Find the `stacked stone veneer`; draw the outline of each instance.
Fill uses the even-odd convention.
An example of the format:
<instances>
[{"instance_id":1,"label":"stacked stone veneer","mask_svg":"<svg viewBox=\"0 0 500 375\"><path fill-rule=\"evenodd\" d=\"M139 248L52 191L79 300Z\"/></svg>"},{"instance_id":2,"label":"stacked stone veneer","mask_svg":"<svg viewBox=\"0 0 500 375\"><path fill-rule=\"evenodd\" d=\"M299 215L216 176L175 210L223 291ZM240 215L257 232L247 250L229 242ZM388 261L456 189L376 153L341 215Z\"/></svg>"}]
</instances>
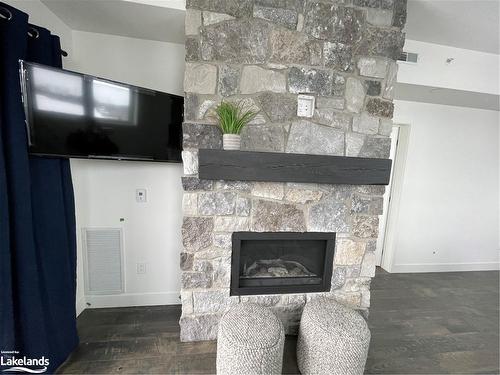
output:
<instances>
[{"instance_id":1,"label":"stacked stone veneer","mask_svg":"<svg viewBox=\"0 0 500 375\"><path fill-rule=\"evenodd\" d=\"M303 303L316 294L303 294L238 297L229 295L231 251L231 234L235 231L318 231L337 232L336 250L330 295L351 306L366 311L370 302L369 285L375 271L375 248L384 187L285 183L211 181L197 179L197 148L222 148L222 138L213 118L212 108L222 100L242 100L247 107L261 112L242 134L242 150L251 150L385 158L389 156L393 93L397 69L395 61L403 46L404 36L401 31L406 17L406 2L394 0L310 1L301 0L187 0L186 25L186 44L184 150L183 204L184 216L182 228L183 250L181 255L182 291L181 339L185 341L215 339L217 324L223 311L230 305L242 301L255 301L272 307L282 319L288 332L296 331ZM306 93L316 96L316 107L313 118L298 118L296 114L298 93Z\"/></svg>"}]
</instances>

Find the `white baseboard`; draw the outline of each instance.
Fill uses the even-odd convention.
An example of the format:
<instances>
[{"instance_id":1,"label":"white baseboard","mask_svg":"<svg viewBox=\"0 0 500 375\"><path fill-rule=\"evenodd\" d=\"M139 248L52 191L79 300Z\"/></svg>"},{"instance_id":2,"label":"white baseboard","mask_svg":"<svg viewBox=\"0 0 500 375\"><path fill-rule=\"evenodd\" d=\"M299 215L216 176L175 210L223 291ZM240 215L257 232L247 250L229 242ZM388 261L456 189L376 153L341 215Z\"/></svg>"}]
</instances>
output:
<instances>
[{"instance_id":1,"label":"white baseboard","mask_svg":"<svg viewBox=\"0 0 500 375\"><path fill-rule=\"evenodd\" d=\"M474 262L472 263L431 263L409 264L396 264L391 268L391 273L413 273L436 272L448 272L471 271L483 271L500 270L500 262Z\"/></svg>"},{"instance_id":2,"label":"white baseboard","mask_svg":"<svg viewBox=\"0 0 500 375\"><path fill-rule=\"evenodd\" d=\"M80 298L78 298L76 302L76 315L77 317L84 311L87 306L86 307L86 302L84 297Z\"/></svg>"},{"instance_id":3,"label":"white baseboard","mask_svg":"<svg viewBox=\"0 0 500 375\"><path fill-rule=\"evenodd\" d=\"M90 308L125 307L138 306L169 305L180 304L179 292L165 292L163 293L129 293L109 295L87 295L86 298L87 306Z\"/></svg>"}]
</instances>

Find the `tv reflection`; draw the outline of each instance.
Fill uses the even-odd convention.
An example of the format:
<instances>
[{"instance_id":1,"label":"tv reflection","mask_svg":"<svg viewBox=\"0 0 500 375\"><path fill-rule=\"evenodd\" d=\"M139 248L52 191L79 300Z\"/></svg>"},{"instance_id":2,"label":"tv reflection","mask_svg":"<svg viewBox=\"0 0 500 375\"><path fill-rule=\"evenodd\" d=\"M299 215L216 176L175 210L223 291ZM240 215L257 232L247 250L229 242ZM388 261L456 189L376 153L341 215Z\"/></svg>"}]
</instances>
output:
<instances>
[{"instance_id":1,"label":"tv reflection","mask_svg":"<svg viewBox=\"0 0 500 375\"><path fill-rule=\"evenodd\" d=\"M69 116L85 116L103 124L122 126L137 126L137 107L138 93L127 86L91 77L83 76L70 72L56 71L34 67L32 76L36 94L35 103L37 110L51 112Z\"/></svg>"},{"instance_id":2,"label":"tv reflection","mask_svg":"<svg viewBox=\"0 0 500 375\"><path fill-rule=\"evenodd\" d=\"M33 82L36 89L35 103L37 110L55 113L64 117L83 116L87 117L87 126L85 130L79 129L67 137L67 145L72 149L82 152L90 152L97 154L119 153L119 148L110 137L115 126L138 126L138 93L129 87L112 82L67 72L55 71L33 67Z\"/></svg>"}]
</instances>

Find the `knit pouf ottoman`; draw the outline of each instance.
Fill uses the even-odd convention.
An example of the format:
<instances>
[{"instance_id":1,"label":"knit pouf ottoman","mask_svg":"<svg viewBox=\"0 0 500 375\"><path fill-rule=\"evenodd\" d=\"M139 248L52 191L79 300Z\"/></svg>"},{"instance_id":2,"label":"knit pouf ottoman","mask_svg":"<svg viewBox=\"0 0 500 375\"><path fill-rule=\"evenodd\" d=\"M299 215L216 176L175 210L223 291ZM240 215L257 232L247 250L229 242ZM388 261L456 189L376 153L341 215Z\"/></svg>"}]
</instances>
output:
<instances>
[{"instance_id":1,"label":"knit pouf ottoman","mask_svg":"<svg viewBox=\"0 0 500 375\"><path fill-rule=\"evenodd\" d=\"M219 324L217 342L217 374L221 375L232 374L281 374L282 366L284 342L285 337L283 325L279 319L270 309L251 303L243 303L232 306L223 316Z\"/></svg>"},{"instance_id":2,"label":"knit pouf ottoman","mask_svg":"<svg viewBox=\"0 0 500 375\"><path fill-rule=\"evenodd\" d=\"M304 308L300 324L297 346L297 358L298 366L302 374L325 374L348 375L363 374L368 353L370 338L370 331L364 318L357 312L344 306L332 299L326 298L317 298L307 303Z\"/></svg>"}]
</instances>

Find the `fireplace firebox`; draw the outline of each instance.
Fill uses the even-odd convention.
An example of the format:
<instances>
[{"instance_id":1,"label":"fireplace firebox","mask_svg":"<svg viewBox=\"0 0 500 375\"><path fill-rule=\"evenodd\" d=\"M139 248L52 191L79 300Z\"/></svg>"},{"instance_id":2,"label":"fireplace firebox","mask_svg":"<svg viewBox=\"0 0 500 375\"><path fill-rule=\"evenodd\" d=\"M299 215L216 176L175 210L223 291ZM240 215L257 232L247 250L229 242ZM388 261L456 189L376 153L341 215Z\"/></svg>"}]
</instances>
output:
<instances>
[{"instance_id":1,"label":"fireplace firebox","mask_svg":"<svg viewBox=\"0 0 500 375\"><path fill-rule=\"evenodd\" d=\"M231 290L231 295L249 295L321 292L330 290L335 246L335 233L313 232L300 233L294 232L233 232L232 239Z\"/></svg>"}]
</instances>

